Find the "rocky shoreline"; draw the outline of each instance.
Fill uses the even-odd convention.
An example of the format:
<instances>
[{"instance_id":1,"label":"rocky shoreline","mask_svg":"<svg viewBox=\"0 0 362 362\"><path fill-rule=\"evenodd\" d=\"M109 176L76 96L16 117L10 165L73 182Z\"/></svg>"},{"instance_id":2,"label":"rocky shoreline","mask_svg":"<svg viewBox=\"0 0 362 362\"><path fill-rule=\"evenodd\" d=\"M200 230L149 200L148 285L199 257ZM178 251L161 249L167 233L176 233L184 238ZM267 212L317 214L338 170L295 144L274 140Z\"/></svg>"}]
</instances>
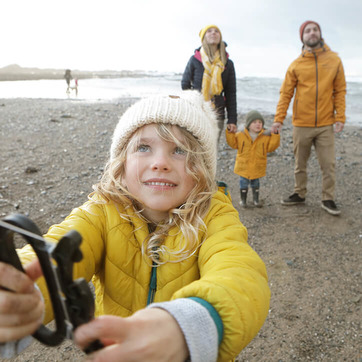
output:
<instances>
[{"instance_id":1,"label":"rocky shoreline","mask_svg":"<svg viewBox=\"0 0 362 362\"><path fill-rule=\"evenodd\" d=\"M229 148L223 137L219 146L217 178L228 184L235 207L239 210L241 220L248 229L250 245L259 253L267 267L272 295L269 316L259 334L239 356L238 361L358 361L360 354L360 336L361 288L360 254L362 233L360 217L362 209L361 192L361 168L362 162L361 127L346 126L342 134L336 136L337 202L343 213L338 218L330 215L320 208L321 175L314 151L308 164L309 178L306 206L284 207L279 201L293 191L293 155L291 134L292 126L288 119L281 135L281 145L268 159L267 175L261 180L261 198L264 203L263 208L240 209L239 200L238 178L233 172L236 151ZM20 99L0 99L0 217L16 212L30 216L44 233L52 223L60 222L72 209L85 201L92 185L99 179L108 155L113 130L120 116L136 99L122 99L112 102L87 102L75 100ZM85 356L68 340L54 349L36 343L13 361L81 361ZM243 124L243 115L239 115L239 124ZM273 119L273 115L265 115L267 119ZM270 128L271 121L265 125Z\"/></svg>"},{"instance_id":2,"label":"rocky shoreline","mask_svg":"<svg viewBox=\"0 0 362 362\"><path fill-rule=\"evenodd\" d=\"M41 80L45 79L50 80L64 79L65 69L50 69L28 68L24 68L16 64L13 64L0 69L0 81L9 81L32 80ZM78 70L76 69L71 71L73 79L105 78L140 77L149 77L153 75L152 72L147 72L139 70L133 71L126 70L118 71L113 70L95 71Z\"/></svg>"}]
</instances>

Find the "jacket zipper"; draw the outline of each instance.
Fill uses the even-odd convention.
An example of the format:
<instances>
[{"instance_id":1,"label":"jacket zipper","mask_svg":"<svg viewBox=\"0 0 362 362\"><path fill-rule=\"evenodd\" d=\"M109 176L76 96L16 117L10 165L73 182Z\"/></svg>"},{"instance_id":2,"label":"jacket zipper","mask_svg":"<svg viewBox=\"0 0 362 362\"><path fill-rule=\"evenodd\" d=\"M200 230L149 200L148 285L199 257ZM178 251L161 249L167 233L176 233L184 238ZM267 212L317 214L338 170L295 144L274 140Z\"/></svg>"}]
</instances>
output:
<instances>
[{"instance_id":1,"label":"jacket zipper","mask_svg":"<svg viewBox=\"0 0 362 362\"><path fill-rule=\"evenodd\" d=\"M316 97L315 114L315 127L317 127L317 119L318 103L318 66L317 57L315 53L313 53L315 58L316 70Z\"/></svg>"},{"instance_id":2,"label":"jacket zipper","mask_svg":"<svg viewBox=\"0 0 362 362\"><path fill-rule=\"evenodd\" d=\"M149 290L147 301L147 305L151 304L153 302L157 287L157 268L155 262L153 262L153 264L151 274Z\"/></svg>"},{"instance_id":3,"label":"jacket zipper","mask_svg":"<svg viewBox=\"0 0 362 362\"><path fill-rule=\"evenodd\" d=\"M240 153L242 153L244 145L244 141L243 141Z\"/></svg>"}]
</instances>

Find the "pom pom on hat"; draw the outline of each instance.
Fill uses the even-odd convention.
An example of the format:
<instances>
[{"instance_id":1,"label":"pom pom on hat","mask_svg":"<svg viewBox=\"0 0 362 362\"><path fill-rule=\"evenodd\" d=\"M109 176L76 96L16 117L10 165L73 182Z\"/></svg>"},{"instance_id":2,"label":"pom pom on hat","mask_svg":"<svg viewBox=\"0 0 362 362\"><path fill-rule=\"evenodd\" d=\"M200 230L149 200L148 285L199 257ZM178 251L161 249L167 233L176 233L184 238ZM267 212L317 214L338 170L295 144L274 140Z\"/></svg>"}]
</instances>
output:
<instances>
[{"instance_id":1,"label":"pom pom on hat","mask_svg":"<svg viewBox=\"0 0 362 362\"><path fill-rule=\"evenodd\" d=\"M217 151L217 139L218 131L216 115L212 107L210 102L206 102L200 92L192 90L182 91L180 96L154 96L140 100L127 109L120 119L116 127L113 135L110 153L112 161L118 156L119 152L128 142L133 133L142 126L154 123L160 123L180 126L189 131L200 143L202 148L205 152L202 156L214 175L216 175Z\"/></svg>"},{"instance_id":2,"label":"pom pom on hat","mask_svg":"<svg viewBox=\"0 0 362 362\"><path fill-rule=\"evenodd\" d=\"M201 29L199 33L199 36L200 38L202 42L204 37L208 29L212 28L216 28L219 32L221 35L221 32L219 28L215 25L208 25L206 26L202 29Z\"/></svg>"},{"instance_id":3,"label":"pom pom on hat","mask_svg":"<svg viewBox=\"0 0 362 362\"><path fill-rule=\"evenodd\" d=\"M319 24L317 22L308 20L309 21L305 21L300 27L300 36L302 43L303 41L303 36L304 30L307 25L312 23L317 25L321 34L321 38L322 36L321 29Z\"/></svg>"},{"instance_id":4,"label":"pom pom on hat","mask_svg":"<svg viewBox=\"0 0 362 362\"><path fill-rule=\"evenodd\" d=\"M245 126L248 130L250 125L254 120L261 120L264 128L265 122L263 117L258 111L254 110L253 110L249 112L248 113L246 116L246 121Z\"/></svg>"}]
</instances>

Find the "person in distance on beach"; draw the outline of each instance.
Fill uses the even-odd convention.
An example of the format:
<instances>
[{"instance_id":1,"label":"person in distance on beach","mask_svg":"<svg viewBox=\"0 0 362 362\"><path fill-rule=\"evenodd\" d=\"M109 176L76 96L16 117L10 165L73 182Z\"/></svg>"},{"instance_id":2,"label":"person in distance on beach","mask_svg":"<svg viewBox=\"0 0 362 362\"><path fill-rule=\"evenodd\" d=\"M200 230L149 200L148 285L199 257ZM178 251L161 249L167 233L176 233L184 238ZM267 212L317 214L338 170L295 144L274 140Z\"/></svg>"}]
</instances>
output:
<instances>
[{"instance_id":1,"label":"person in distance on beach","mask_svg":"<svg viewBox=\"0 0 362 362\"><path fill-rule=\"evenodd\" d=\"M78 96L78 79L76 78L74 79L74 83L70 88L70 89L75 91L75 95Z\"/></svg>"},{"instance_id":2,"label":"person in distance on beach","mask_svg":"<svg viewBox=\"0 0 362 362\"><path fill-rule=\"evenodd\" d=\"M66 69L64 76L65 79L67 84L67 91L65 92L69 93L70 89L70 82L73 78L71 74L71 70L70 69Z\"/></svg>"},{"instance_id":3,"label":"person in distance on beach","mask_svg":"<svg viewBox=\"0 0 362 362\"><path fill-rule=\"evenodd\" d=\"M335 203L335 165L334 134L343 131L345 120L345 106L346 84L342 61L337 54L326 45L322 37L320 25L314 21L306 21L300 27L300 37L303 44L301 55L289 66L280 91L280 96L272 128L272 132L281 130L291 100L295 92L293 108L293 139L295 162L295 180L294 193L282 201L283 205L289 206L304 203L307 190L307 164L311 151L312 145L314 145L322 173L322 208L332 215L339 215L340 211Z\"/></svg>"},{"instance_id":4,"label":"person in distance on beach","mask_svg":"<svg viewBox=\"0 0 362 362\"><path fill-rule=\"evenodd\" d=\"M234 359L259 331L268 313L270 295L265 264L247 242L247 233L225 187L218 187L215 180L217 159L217 119L211 105L196 91L185 91L179 96L156 96L140 100L128 109L119 120L113 135L109 161L101 181L93 187L94 191L84 205L73 210L63 222L50 228L44 238L55 243L69 230L76 229L83 237L81 248L84 258L74 266L74 278L83 277L95 285L97 319L79 327L75 332L75 341L83 349L99 338L105 347L89 356L94 360L111 361L186 361L229 361ZM32 282L40 275L35 263L27 267L27 275L19 272L9 265L0 263L0 351L8 346L1 343L19 339L34 332L43 319L44 305ZM39 279L37 284L45 297L45 324L53 318L43 280ZM27 246L18 251L24 264L35 259L31 247Z\"/></svg>"},{"instance_id":5,"label":"person in distance on beach","mask_svg":"<svg viewBox=\"0 0 362 362\"><path fill-rule=\"evenodd\" d=\"M236 132L237 128L237 111L236 88L236 81L234 65L225 49L227 44L222 40L221 30L215 25L208 25L201 30L199 34L202 44L202 46L195 50L194 54L189 60L182 78L181 85L183 90L192 89L201 91L206 101L210 100L215 108L217 113L219 132L218 141L224 128L225 116L225 108L227 112L227 129L232 132Z\"/></svg>"},{"instance_id":6,"label":"person in distance on beach","mask_svg":"<svg viewBox=\"0 0 362 362\"><path fill-rule=\"evenodd\" d=\"M226 130L226 139L229 146L237 150L234 172L240 176L240 185L241 207L247 207L247 196L249 185L251 186L253 195L253 205L260 208L262 205L259 199L260 178L266 175L267 159L267 153L274 151L280 146L280 134L272 134L264 129L265 122L263 117L257 110L253 110L247 113L245 127L243 131L235 133Z\"/></svg>"}]
</instances>

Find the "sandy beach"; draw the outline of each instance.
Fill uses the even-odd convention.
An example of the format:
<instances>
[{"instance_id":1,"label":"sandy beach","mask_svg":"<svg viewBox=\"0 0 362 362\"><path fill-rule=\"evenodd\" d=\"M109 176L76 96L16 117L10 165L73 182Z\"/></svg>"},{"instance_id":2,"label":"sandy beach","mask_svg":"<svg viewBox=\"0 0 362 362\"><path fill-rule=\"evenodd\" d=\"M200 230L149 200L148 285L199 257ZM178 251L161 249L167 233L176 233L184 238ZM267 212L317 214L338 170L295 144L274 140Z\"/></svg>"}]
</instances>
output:
<instances>
[{"instance_id":1,"label":"sandy beach","mask_svg":"<svg viewBox=\"0 0 362 362\"><path fill-rule=\"evenodd\" d=\"M293 192L294 179L293 174L294 162L291 133L292 129L290 118L285 123L281 137L281 145L268 159L267 175L261 181L260 195L265 205L261 208L240 209L238 178L233 172L236 151L229 148L223 137L219 146L217 179L227 183L241 220L248 229L250 244L266 263L272 295L269 316L257 337L241 353L237 361L360 361L361 355L360 325L361 319L361 247L362 233L361 168L362 162L361 127L346 126L342 134L336 135L336 202L343 213L338 217L330 216L321 207L321 174L314 150L309 161L309 184L306 204L290 207L281 206L280 200ZM108 156L113 130L120 116L135 99L124 99L113 102L87 102L71 100L23 99L0 99L0 217L16 212L27 215L45 232L50 225L60 222L72 209L85 201L92 185L99 179ZM36 342L14 361L80 361L85 357L70 340L57 347L51 348ZM266 127L270 128L273 116L268 113ZM243 124L243 115L239 114L239 124Z\"/></svg>"}]
</instances>

